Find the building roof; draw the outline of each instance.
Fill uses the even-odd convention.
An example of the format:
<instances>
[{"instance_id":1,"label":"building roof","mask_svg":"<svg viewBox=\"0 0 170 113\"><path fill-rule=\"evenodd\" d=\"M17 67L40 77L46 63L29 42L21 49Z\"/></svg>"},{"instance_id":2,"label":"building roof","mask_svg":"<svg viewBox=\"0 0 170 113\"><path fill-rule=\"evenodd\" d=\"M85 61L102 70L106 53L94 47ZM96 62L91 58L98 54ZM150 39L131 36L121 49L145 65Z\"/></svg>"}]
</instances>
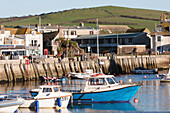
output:
<instances>
[{"instance_id":1,"label":"building roof","mask_svg":"<svg viewBox=\"0 0 170 113\"><path fill-rule=\"evenodd\" d=\"M125 32L127 33L131 33L142 32L150 33L150 30L146 28L141 28L143 29L129 29Z\"/></svg>"},{"instance_id":2,"label":"building roof","mask_svg":"<svg viewBox=\"0 0 170 113\"><path fill-rule=\"evenodd\" d=\"M56 31L55 32L43 33L43 37L44 43L46 41L50 41L54 39L58 34L60 32Z\"/></svg>"},{"instance_id":3,"label":"building roof","mask_svg":"<svg viewBox=\"0 0 170 113\"><path fill-rule=\"evenodd\" d=\"M126 25L99 25L99 29L103 29L100 31L100 34L109 33L118 33L116 32L120 33L124 33L129 29L131 29Z\"/></svg>"},{"instance_id":4,"label":"building roof","mask_svg":"<svg viewBox=\"0 0 170 113\"><path fill-rule=\"evenodd\" d=\"M10 31L10 34L18 35L19 34L32 34L28 31L34 31L34 30L26 28L5 28L5 30ZM36 34L41 34L38 32L36 32Z\"/></svg>"},{"instance_id":5,"label":"building roof","mask_svg":"<svg viewBox=\"0 0 170 113\"><path fill-rule=\"evenodd\" d=\"M118 34L118 38L134 38L140 35L146 34L142 32L143 33L130 33ZM83 35L81 36L80 36L76 38L75 37L75 41L77 39L96 39L97 37L97 35ZM117 34L99 34L99 39L106 38L117 38Z\"/></svg>"},{"instance_id":6,"label":"building roof","mask_svg":"<svg viewBox=\"0 0 170 113\"><path fill-rule=\"evenodd\" d=\"M81 26L61 26L55 25L57 26L41 26L41 29L59 29L60 26L61 28L62 29L95 29L93 27L85 26L79 27ZM25 28L36 29L36 27L34 26L17 26L14 28Z\"/></svg>"}]
</instances>

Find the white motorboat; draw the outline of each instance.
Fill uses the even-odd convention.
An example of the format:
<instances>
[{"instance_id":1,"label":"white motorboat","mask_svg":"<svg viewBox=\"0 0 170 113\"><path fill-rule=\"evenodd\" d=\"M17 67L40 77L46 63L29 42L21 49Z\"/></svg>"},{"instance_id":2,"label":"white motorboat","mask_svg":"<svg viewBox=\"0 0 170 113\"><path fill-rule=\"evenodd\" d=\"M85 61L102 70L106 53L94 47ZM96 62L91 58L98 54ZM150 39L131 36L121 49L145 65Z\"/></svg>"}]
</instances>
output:
<instances>
[{"instance_id":1,"label":"white motorboat","mask_svg":"<svg viewBox=\"0 0 170 113\"><path fill-rule=\"evenodd\" d=\"M0 112L4 112L3 113L5 112L12 113L16 111L18 107L24 103L24 99L19 97L14 97L16 98L12 97L4 96L0 96Z\"/></svg>"},{"instance_id":2,"label":"white motorboat","mask_svg":"<svg viewBox=\"0 0 170 113\"><path fill-rule=\"evenodd\" d=\"M41 85L39 89L34 89L30 90L31 97L29 97L25 98L25 100L24 104L21 105L20 108L35 108L37 103L38 100L39 109L40 108L54 108L58 107L65 108L67 107L70 99L70 96L72 96L72 94L68 92L64 92L60 91L60 86L56 85L55 86L49 85L43 85L42 87Z\"/></svg>"},{"instance_id":3,"label":"white motorboat","mask_svg":"<svg viewBox=\"0 0 170 113\"><path fill-rule=\"evenodd\" d=\"M170 63L169 66L169 70L167 74L165 74L161 75L163 76L159 75L161 78L161 80L159 81L164 82L170 82Z\"/></svg>"},{"instance_id":4,"label":"white motorboat","mask_svg":"<svg viewBox=\"0 0 170 113\"><path fill-rule=\"evenodd\" d=\"M81 79L85 78L90 77L90 75L94 74L92 69L86 69L84 73L79 73L73 72L67 73L69 74L67 75L73 79Z\"/></svg>"}]
</instances>

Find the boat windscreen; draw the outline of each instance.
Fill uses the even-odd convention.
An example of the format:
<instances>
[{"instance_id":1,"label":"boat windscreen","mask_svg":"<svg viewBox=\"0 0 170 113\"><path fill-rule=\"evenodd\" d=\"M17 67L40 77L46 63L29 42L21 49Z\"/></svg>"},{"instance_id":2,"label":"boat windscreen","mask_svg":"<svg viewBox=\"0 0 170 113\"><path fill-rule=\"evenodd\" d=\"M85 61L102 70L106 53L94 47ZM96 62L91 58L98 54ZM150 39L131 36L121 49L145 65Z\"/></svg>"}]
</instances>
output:
<instances>
[{"instance_id":1,"label":"boat windscreen","mask_svg":"<svg viewBox=\"0 0 170 113\"><path fill-rule=\"evenodd\" d=\"M117 79L114 77L111 78L117 83L119 83Z\"/></svg>"},{"instance_id":2,"label":"boat windscreen","mask_svg":"<svg viewBox=\"0 0 170 113\"><path fill-rule=\"evenodd\" d=\"M115 84L115 83L112 78L106 78L109 84Z\"/></svg>"}]
</instances>

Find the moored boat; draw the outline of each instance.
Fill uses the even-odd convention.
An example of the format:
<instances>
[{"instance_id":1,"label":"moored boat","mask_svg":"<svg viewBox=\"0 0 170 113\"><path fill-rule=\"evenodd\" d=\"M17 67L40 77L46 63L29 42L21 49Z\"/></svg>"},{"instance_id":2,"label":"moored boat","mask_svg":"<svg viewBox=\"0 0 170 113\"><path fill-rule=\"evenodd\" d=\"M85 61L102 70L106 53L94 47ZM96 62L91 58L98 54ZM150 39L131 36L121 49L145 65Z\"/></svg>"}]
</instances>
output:
<instances>
[{"instance_id":1,"label":"moored boat","mask_svg":"<svg viewBox=\"0 0 170 113\"><path fill-rule=\"evenodd\" d=\"M133 71L132 69L130 73L137 74L157 74L158 73L157 69L148 69L141 67L136 67Z\"/></svg>"},{"instance_id":2,"label":"moored boat","mask_svg":"<svg viewBox=\"0 0 170 113\"><path fill-rule=\"evenodd\" d=\"M159 81L164 82L170 82L170 63L169 66L169 70L167 74L162 74L165 76L161 76L161 80ZM160 75L159 74L159 76L160 76Z\"/></svg>"},{"instance_id":3,"label":"moored boat","mask_svg":"<svg viewBox=\"0 0 170 113\"><path fill-rule=\"evenodd\" d=\"M14 97L16 98L12 97L4 97L6 98L1 98L0 101L0 112L4 112L2 113L7 112L8 112L12 113L17 110L18 107L24 103L24 99L19 97Z\"/></svg>"},{"instance_id":4,"label":"moored boat","mask_svg":"<svg viewBox=\"0 0 170 113\"><path fill-rule=\"evenodd\" d=\"M40 88L38 89L34 89L30 90L31 97L26 97L25 100L24 104L23 104L19 107L24 108L33 108L36 106L37 100L38 102L39 108L54 108L59 107L66 108L68 105L70 98L70 97L72 94L68 92L64 92L60 91L60 86L56 85L55 86L47 85L43 85L45 86L40 86Z\"/></svg>"},{"instance_id":5,"label":"moored boat","mask_svg":"<svg viewBox=\"0 0 170 113\"><path fill-rule=\"evenodd\" d=\"M86 69L84 73L79 73L73 72L67 73L69 74L67 75L73 79L81 79L85 78L90 77L90 75L94 74L92 69Z\"/></svg>"},{"instance_id":6,"label":"moored boat","mask_svg":"<svg viewBox=\"0 0 170 113\"><path fill-rule=\"evenodd\" d=\"M73 92L73 102L76 103L99 103L104 102L108 103L121 102L129 102L132 98L137 92L140 87L140 85L136 84L120 84L113 75L103 75L96 74L96 76L94 76L94 75L87 78L85 83L84 85L80 85L81 87L81 89L79 90L71 90L69 91Z\"/></svg>"}]
</instances>

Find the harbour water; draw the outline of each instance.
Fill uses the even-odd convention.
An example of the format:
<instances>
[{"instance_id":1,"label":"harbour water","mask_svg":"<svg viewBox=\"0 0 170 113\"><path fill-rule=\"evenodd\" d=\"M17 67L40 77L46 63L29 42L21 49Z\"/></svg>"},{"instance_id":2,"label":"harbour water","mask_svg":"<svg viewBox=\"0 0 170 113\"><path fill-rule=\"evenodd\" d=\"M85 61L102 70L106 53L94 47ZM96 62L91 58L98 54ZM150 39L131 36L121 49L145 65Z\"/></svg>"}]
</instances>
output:
<instances>
[{"instance_id":1,"label":"harbour water","mask_svg":"<svg viewBox=\"0 0 170 113\"><path fill-rule=\"evenodd\" d=\"M107 103L87 104L83 104L73 105L73 109L70 105L67 109L60 110L52 109L43 109L38 112L48 113L47 112L53 113L57 112L72 113L72 112L77 113L87 113L91 112L96 113L100 112L115 113L132 113L151 112L170 112L170 83L164 83L160 82L160 78L159 78L154 74L152 75L127 75L117 76L118 81L119 80L123 80L125 82L129 82L129 79L132 79L132 82L138 83L142 85L138 92L132 99L129 103ZM0 94L4 94L8 93L9 95L9 91L12 90L11 94L20 95L24 95L29 96L29 89L35 88L42 84L41 83L33 81L31 82L20 83L14 84L0 84ZM27 109L20 109L19 108L18 113L32 113L37 112ZM133 99L137 98L138 99L138 103L134 103Z\"/></svg>"}]
</instances>

